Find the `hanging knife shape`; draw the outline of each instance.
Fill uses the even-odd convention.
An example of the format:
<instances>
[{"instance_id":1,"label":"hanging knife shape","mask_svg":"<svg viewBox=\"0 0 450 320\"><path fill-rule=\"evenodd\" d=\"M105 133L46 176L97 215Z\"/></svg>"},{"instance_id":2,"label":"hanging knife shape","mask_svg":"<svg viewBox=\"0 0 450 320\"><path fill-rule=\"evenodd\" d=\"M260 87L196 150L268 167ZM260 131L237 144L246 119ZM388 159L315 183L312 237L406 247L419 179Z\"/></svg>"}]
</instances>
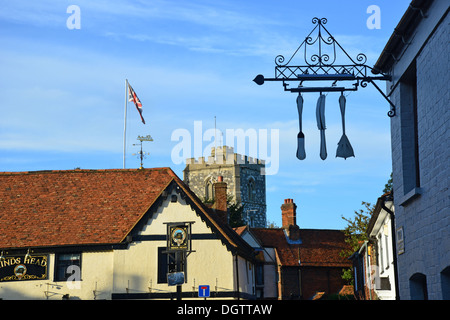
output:
<instances>
[{"instance_id":1,"label":"hanging knife shape","mask_svg":"<svg viewBox=\"0 0 450 320\"><path fill-rule=\"evenodd\" d=\"M345 97L342 93L339 99L340 110L341 112L342 122L343 134L338 144L338 147L336 153L336 157L340 157L345 159L349 157L354 157L354 152L352 147L345 133L345 115L346 99Z\"/></svg>"},{"instance_id":2,"label":"hanging knife shape","mask_svg":"<svg viewBox=\"0 0 450 320\"><path fill-rule=\"evenodd\" d=\"M321 136L320 151L320 158L324 161L327 157L326 145L325 136L325 131L326 127L325 122L325 95L321 94L317 102L316 111L316 115L318 130L319 128Z\"/></svg>"},{"instance_id":3,"label":"hanging knife shape","mask_svg":"<svg viewBox=\"0 0 450 320\"><path fill-rule=\"evenodd\" d=\"M302 131L302 118L303 102L303 98L300 93L297 98L297 106L299 117L299 132L297 136L298 144L297 153L296 157L300 160L304 160L306 157L305 146L305 142L304 135Z\"/></svg>"}]
</instances>

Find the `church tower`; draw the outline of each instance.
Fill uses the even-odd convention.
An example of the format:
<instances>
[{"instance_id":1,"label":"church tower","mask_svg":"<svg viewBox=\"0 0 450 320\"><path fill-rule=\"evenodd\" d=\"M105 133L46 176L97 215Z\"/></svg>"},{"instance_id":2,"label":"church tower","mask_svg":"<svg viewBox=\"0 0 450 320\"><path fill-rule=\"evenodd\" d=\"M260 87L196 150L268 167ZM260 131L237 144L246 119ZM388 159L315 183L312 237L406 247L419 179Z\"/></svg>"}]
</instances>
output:
<instances>
[{"instance_id":1,"label":"church tower","mask_svg":"<svg viewBox=\"0 0 450 320\"><path fill-rule=\"evenodd\" d=\"M206 161L205 157L201 157L197 160L193 158L186 159L186 167L184 170L184 181L195 194L202 200L214 200L214 183L216 183L219 176L223 176L223 182L227 183L227 192L234 202L238 202L244 206L243 215L243 220L249 225L253 227L266 227L266 184L265 177L262 173L265 167L264 161L235 153L232 147L223 146L211 149L211 154Z\"/></svg>"}]
</instances>

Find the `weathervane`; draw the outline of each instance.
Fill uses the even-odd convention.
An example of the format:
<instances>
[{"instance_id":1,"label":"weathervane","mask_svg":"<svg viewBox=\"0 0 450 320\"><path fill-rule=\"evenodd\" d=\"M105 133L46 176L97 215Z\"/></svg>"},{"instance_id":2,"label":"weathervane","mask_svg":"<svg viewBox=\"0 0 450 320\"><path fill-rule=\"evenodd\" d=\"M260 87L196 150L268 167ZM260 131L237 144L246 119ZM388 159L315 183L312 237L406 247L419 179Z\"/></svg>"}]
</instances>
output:
<instances>
[{"instance_id":1,"label":"weathervane","mask_svg":"<svg viewBox=\"0 0 450 320\"><path fill-rule=\"evenodd\" d=\"M143 160L147 154L148 155L150 154L146 152L143 152L142 147L142 142L145 141L153 141L152 137L149 135L148 135L144 137L142 136L138 136L137 140L138 140L141 142L137 144L133 144L133 146L137 146L140 145L140 151L137 151L139 152L131 154L134 156L134 155L138 155L140 158L140 168L138 169L143 169Z\"/></svg>"},{"instance_id":2,"label":"weathervane","mask_svg":"<svg viewBox=\"0 0 450 320\"><path fill-rule=\"evenodd\" d=\"M324 132L326 128L324 115L325 107L325 92L340 92L339 104L341 111L343 130L343 134L339 142L336 157L346 158L354 156L352 148L345 133L345 125L344 118L346 101L344 91L357 91L359 87L365 88L369 82L376 88L389 103L391 107L388 113L389 118L395 116L395 106L378 86L375 82L376 80L391 81L391 76L374 69L366 65L367 57L360 52L354 60L336 40L324 26L327 22L326 18L320 18L314 17L311 22L316 25L285 64L285 57L279 54L275 59L275 78L266 78L259 73L253 81L260 86L267 81L281 81L286 92L298 93L297 106L299 114L300 130L298 134L298 142L297 157L301 160L305 159L306 155L304 148L304 135L302 131L301 120L303 105L302 93L315 92L320 94L316 109L317 126L321 133L321 145L320 156L324 161L327 156ZM294 65L290 64L299 52L303 52L303 63ZM314 81L321 84L311 87L303 86L309 81ZM342 52L345 63L337 55L338 51ZM289 87L292 81L298 82L298 86Z\"/></svg>"}]
</instances>

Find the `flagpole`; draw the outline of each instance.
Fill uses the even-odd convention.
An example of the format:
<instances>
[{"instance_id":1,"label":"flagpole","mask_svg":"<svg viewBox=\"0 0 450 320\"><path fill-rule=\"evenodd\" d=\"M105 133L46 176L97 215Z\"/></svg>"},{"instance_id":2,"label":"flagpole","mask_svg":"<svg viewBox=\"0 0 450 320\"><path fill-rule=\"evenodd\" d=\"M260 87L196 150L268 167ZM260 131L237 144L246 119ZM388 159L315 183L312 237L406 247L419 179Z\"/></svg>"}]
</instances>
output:
<instances>
[{"instance_id":1,"label":"flagpole","mask_svg":"<svg viewBox=\"0 0 450 320\"><path fill-rule=\"evenodd\" d=\"M126 162L125 158L126 152L126 133L127 115L127 111L128 93L128 81L126 78L125 95L125 99L124 118L124 128L123 147L123 169L127 168L126 167Z\"/></svg>"}]
</instances>

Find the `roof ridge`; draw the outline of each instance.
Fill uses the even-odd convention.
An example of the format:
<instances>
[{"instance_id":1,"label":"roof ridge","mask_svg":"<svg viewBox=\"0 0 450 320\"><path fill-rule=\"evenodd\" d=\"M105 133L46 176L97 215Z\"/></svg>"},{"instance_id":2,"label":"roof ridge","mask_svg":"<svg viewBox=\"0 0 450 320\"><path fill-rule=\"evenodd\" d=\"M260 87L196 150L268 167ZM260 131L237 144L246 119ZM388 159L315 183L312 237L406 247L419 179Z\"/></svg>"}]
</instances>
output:
<instances>
[{"instance_id":1,"label":"roof ridge","mask_svg":"<svg viewBox=\"0 0 450 320\"><path fill-rule=\"evenodd\" d=\"M50 170L43 169L43 170L18 171L13 171L9 172L5 171L0 171L0 175L15 175L36 174L40 174L63 173L81 173L83 172L92 173L115 172L124 172L137 171L135 172L144 171L151 171L166 170L171 176L176 175L170 167L158 167L154 168L142 168L144 169L137 168L119 169L121 168L101 169L82 169L78 168L72 169Z\"/></svg>"}]
</instances>

